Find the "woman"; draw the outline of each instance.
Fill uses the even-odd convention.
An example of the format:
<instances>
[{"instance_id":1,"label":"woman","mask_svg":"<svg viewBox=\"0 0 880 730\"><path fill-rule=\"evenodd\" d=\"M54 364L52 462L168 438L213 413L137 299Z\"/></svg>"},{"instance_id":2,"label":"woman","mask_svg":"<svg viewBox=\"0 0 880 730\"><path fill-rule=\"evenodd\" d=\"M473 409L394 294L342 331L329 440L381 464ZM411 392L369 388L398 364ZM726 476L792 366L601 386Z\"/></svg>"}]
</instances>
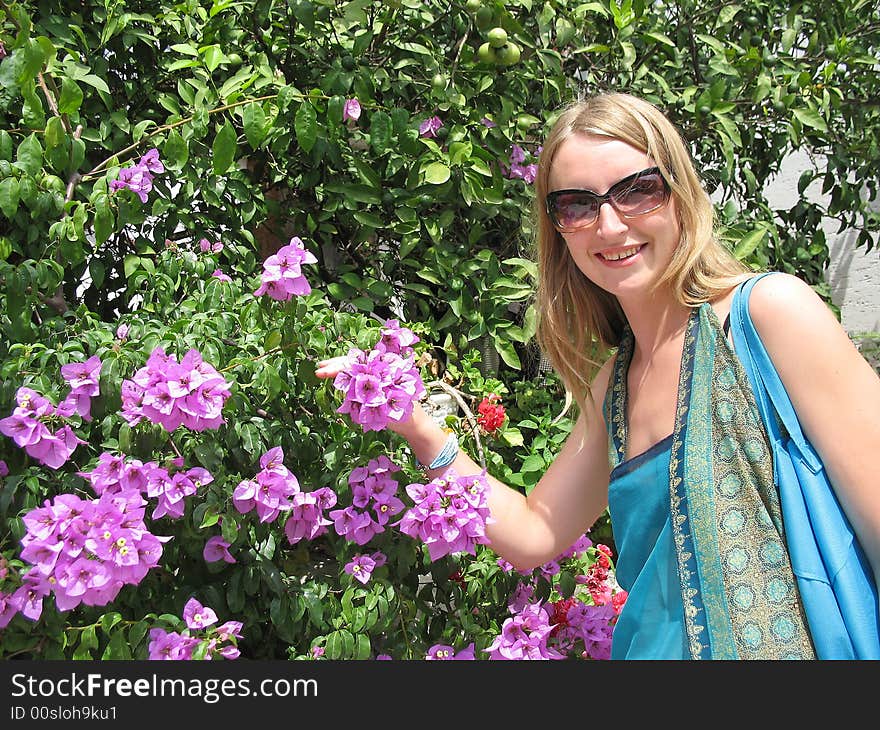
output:
<instances>
[{"instance_id":1,"label":"woman","mask_svg":"<svg viewBox=\"0 0 880 730\"><path fill-rule=\"evenodd\" d=\"M630 594L613 633L612 658L813 658L815 654L788 555L766 433L756 420L753 395L720 323L726 321L737 286L752 275L715 239L713 209L679 133L656 107L631 95L610 93L575 103L561 113L543 146L537 177L535 207L539 274L538 300L540 345L580 407L576 424L560 453L528 497L490 477L491 547L520 570L532 569L564 551L609 507L618 550L617 579ZM823 459L838 498L863 547L875 577L880 571L880 465L865 456L880 452L880 381L822 300L799 278L779 274L762 278L751 291L749 313L798 413L803 429ZM450 465L461 474L479 472L477 467L418 406L409 420L393 425L434 479ZM345 365L343 357L320 362L316 375L331 378ZM605 363L596 363L589 354L618 348Z\"/></svg>"}]
</instances>

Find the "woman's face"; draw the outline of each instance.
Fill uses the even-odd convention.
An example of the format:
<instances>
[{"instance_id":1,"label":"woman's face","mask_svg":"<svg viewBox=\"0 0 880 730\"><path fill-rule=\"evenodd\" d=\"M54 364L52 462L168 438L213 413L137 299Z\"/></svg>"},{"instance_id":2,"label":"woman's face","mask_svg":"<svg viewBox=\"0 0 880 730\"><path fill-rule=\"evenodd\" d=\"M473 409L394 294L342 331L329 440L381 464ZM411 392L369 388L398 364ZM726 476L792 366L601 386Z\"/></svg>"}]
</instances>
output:
<instances>
[{"instance_id":1,"label":"woman's face","mask_svg":"<svg viewBox=\"0 0 880 730\"><path fill-rule=\"evenodd\" d=\"M626 218L609 203L600 205L597 219L587 227L562 235L571 256L581 272L598 286L621 299L643 295L667 268L680 238L680 229L673 200L670 196L667 203L653 211L636 217ZM549 191L565 189L585 189L601 195L605 193L616 183L630 175L654 166L655 162L644 153L622 141L598 136L575 135L562 143L556 152L549 175Z\"/></svg>"}]
</instances>

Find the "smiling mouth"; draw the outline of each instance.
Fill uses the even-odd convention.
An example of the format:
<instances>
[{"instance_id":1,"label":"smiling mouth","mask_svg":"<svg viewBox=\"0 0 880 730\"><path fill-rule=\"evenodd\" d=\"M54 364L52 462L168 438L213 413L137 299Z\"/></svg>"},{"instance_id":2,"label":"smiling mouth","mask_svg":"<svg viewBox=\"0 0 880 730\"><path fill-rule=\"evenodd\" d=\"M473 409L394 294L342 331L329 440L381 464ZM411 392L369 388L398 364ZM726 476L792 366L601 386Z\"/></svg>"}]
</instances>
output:
<instances>
[{"instance_id":1,"label":"smiling mouth","mask_svg":"<svg viewBox=\"0 0 880 730\"><path fill-rule=\"evenodd\" d=\"M643 243L638 245L632 246L626 248L603 252L598 252L597 256L606 261L620 261L631 257L640 252L644 245Z\"/></svg>"}]
</instances>

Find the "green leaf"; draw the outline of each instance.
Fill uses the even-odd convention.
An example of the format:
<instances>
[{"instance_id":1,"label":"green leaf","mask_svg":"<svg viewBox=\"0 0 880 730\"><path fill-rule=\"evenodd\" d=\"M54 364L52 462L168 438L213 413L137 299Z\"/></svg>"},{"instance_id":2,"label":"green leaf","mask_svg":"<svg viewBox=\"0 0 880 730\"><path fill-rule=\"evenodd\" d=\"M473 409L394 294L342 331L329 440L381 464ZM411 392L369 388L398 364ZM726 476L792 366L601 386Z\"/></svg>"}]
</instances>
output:
<instances>
[{"instance_id":1,"label":"green leaf","mask_svg":"<svg viewBox=\"0 0 880 730\"><path fill-rule=\"evenodd\" d=\"M378 190L364 185L329 183L324 185L325 191L341 195L344 199L362 203L381 204L381 196Z\"/></svg>"},{"instance_id":2,"label":"green leaf","mask_svg":"<svg viewBox=\"0 0 880 730\"><path fill-rule=\"evenodd\" d=\"M111 93L109 87L103 79L93 74L87 74L78 78L78 80L90 85L99 90L109 95Z\"/></svg>"},{"instance_id":3,"label":"green leaf","mask_svg":"<svg viewBox=\"0 0 880 730\"><path fill-rule=\"evenodd\" d=\"M742 260L746 258L757 248L767 235L768 231L764 228L759 228L752 231L743 237L736 246L734 250L734 255L737 259Z\"/></svg>"},{"instance_id":4,"label":"green leaf","mask_svg":"<svg viewBox=\"0 0 880 730\"><path fill-rule=\"evenodd\" d=\"M18 180L14 177L9 177L0 181L0 208L7 219L11 221L14 217L18 207L19 202L20 188Z\"/></svg>"},{"instance_id":5,"label":"green leaf","mask_svg":"<svg viewBox=\"0 0 880 730\"><path fill-rule=\"evenodd\" d=\"M95 235L95 240L97 244L105 242L110 236L113 231L114 223L114 218L109 199L107 195L102 194L95 197L94 203L95 207L94 227Z\"/></svg>"},{"instance_id":6,"label":"green leaf","mask_svg":"<svg viewBox=\"0 0 880 730\"><path fill-rule=\"evenodd\" d=\"M828 131L827 123L824 118L820 115L818 111L812 109L796 108L792 110L793 115L805 126L824 132Z\"/></svg>"},{"instance_id":7,"label":"green leaf","mask_svg":"<svg viewBox=\"0 0 880 730\"><path fill-rule=\"evenodd\" d=\"M237 139L235 131L231 123L226 120L216 136L213 145L213 169L215 174L222 175L228 171L236 155L237 149Z\"/></svg>"},{"instance_id":8,"label":"green leaf","mask_svg":"<svg viewBox=\"0 0 880 730\"><path fill-rule=\"evenodd\" d=\"M109 635L112 629L118 622L122 620L122 617L120 613L114 611L103 615L100 620L101 628L104 633Z\"/></svg>"},{"instance_id":9,"label":"green leaf","mask_svg":"<svg viewBox=\"0 0 880 730\"><path fill-rule=\"evenodd\" d=\"M75 80L65 75L62 80L61 92L58 103L58 110L60 114L72 114L79 110L83 100L83 94L82 90Z\"/></svg>"},{"instance_id":10,"label":"green leaf","mask_svg":"<svg viewBox=\"0 0 880 730\"><path fill-rule=\"evenodd\" d=\"M163 151L162 158L166 165L175 169L181 169L187 162L189 155L189 149L187 143L177 131L174 130L169 133L163 146Z\"/></svg>"},{"instance_id":11,"label":"green leaf","mask_svg":"<svg viewBox=\"0 0 880 730\"><path fill-rule=\"evenodd\" d=\"M297 141L300 147L306 152L311 151L317 139L317 114L315 109L312 105L309 100L304 100L300 105L295 115L294 124L294 129Z\"/></svg>"},{"instance_id":12,"label":"green leaf","mask_svg":"<svg viewBox=\"0 0 880 730\"><path fill-rule=\"evenodd\" d=\"M43 148L34 132L21 142L17 150L17 166L25 172L34 177L38 176L41 172L43 161Z\"/></svg>"},{"instance_id":13,"label":"green leaf","mask_svg":"<svg viewBox=\"0 0 880 730\"><path fill-rule=\"evenodd\" d=\"M132 254L127 254L124 258L123 264L124 266L124 273L126 278L130 278L141 266L141 260L139 256Z\"/></svg>"},{"instance_id":14,"label":"green leaf","mask_svg":"<svg viewBox=\"0 0 880 730\"><path fill-rule=\"evenodd\" d=\"M251 103L243 107L242 114L242 119L245 135L249 143L253 149L258 149L260 145L266 137L266 116L262 106L258 103Z\"/></svg>"},{"instance_id":15,"label":"green leaf","mask_svg":"<svg viewBox=\"0 0 880 730\"><path fill-rule=\"evenodd\" d=\"M391 144L392 132L392 120L389 114L381 110L372 113L370 120L370 144L376 153L381 154L388 150Z\"/></svg>"},{"instance_id":16,"label":"green leaf","mask_svg":"<svg viewBox=\"0 0 880 730\"><path fill-rule=\"evenodd\" d=\"M451 173L450 169L445 163L435 161L430 163L425 166L423 165L421 169L425 182L436 185L442 184L449 180Z\"/></svg>"},{"instance_id":17,"label":"green leaf","mask_svg":"<svg viewBox=\"0 0 880 730\"><path fill-rule=\"evenodd\" d=\"M130 660L133 658L130 646L126 640L124 631L120 630L115 632L111 635L110 640L101 657L104 660Z\"/></svg>"},{"instance_id":18,"label":"green leaf","mask_svg":"<svg viewBox=\"0 0 880 730\"><path fill-rule=\"evenodd\" d=\"M229 62L229 60L219 45L214 44L210 46L200 49L200 53L203 55L205 64L209 71L213 72L221 63Z\"/></svg>"},{"instance_id":19,"label":"green leaf","mask_svg":"<svg viewBox=\"0 0 880 730\"><path fill-rule=\"evenodd\" d=\"M512 344L508 341L497 338L493 338L495 346L504 362L510 367L517 370L521 369L521 362Z\"/></svg>"}]
</instances>

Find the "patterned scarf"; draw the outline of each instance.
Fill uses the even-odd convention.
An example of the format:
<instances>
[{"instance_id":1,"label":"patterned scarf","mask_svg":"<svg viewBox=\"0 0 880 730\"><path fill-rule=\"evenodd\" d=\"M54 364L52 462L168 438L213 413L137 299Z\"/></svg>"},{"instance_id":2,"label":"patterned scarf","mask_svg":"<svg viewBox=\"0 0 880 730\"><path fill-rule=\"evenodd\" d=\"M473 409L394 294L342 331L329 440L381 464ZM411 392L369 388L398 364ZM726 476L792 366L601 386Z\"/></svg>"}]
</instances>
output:
<instances>
[{"instance_id":1,"label":"patterned scarf","mask_svg":"<svg viewBox=\"0 0 880 730\"><path fill-rule=\"evenodd\" d=\"M693 659L814 659L815 655L788 554L769 442L746 374L730 346L709 303L694 309L687 324L681 363L675 423L671 449L669 493L672 525L690 653ZM632 332L627 328L620 344L606 404L610 418L612 466L625 458L626 430L625 414L627 373L634 348Z\"/></svg>"}]
</instances>

